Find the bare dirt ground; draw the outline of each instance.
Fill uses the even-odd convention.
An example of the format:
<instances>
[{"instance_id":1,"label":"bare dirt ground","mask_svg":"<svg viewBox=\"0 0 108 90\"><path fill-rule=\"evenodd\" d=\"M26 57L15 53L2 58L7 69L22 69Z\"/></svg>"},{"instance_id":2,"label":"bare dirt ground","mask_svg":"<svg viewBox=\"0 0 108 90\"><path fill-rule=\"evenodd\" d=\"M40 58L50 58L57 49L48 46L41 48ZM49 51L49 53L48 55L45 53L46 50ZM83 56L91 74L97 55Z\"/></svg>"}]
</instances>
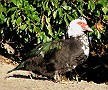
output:
<instances>
[{"instance_id":1,"label":"bare dirt ground","mask_svg":"<svg viewBox=\"0 0 108 90\"><path fill-rule=\"evenodd\" d=\"M59 83L55 83L51 81L46 79L46 78L35 79L31 79L26 77L27 78L21 77L23 78L19 77L20 78L16 77L18 78L13 77L5 78L7 74L6 75L7 71L8 71L14 68L16 66L8 63L11 62L11 61L5 58L0 56L0 90L108 90L108 85L103 84L105 83L99 84L95 84L97 83L82 81L78 82L74 81L76 82L71 82L71 81L64 84L62 83L63 84ZM28 72L16 71L12 73L15 73L27 76L28 74Z\"/></svg>"}]
</instances>

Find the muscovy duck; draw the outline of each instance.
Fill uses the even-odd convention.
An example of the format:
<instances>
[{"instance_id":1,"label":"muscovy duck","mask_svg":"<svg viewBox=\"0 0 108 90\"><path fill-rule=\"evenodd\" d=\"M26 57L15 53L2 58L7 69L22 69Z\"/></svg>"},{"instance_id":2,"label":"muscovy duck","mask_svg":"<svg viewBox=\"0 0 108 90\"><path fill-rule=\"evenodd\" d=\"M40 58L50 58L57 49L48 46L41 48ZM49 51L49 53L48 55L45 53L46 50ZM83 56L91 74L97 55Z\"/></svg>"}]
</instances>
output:
<instances>
[{"instance_id":1,"label":"muscovy duck","mask_svg":"<svg viewBox=\"0 0 108 90\"><path fill-rule=\"evenodd\" d=\"M36 46L33 50L29 51L26 55L26 59L22 62L15 68L12 70L8 71L8 73L9 73L16 70L23 70L32 71L33 73L37 73L47 77L49 77L53 79L57 82L60 81L60 75L72 70L73 69L75 69L75 67L81 64L86 61L89 55L89 44L88 39L84 31L87 31L92 32L93 30L87 25L87 21L82 17L79 18L74 20L73 20L70 22L67 33L68 33L69 38L67 39L60 40L56 40L44 43L42 43Z\"/></svg>"}]
</instances>

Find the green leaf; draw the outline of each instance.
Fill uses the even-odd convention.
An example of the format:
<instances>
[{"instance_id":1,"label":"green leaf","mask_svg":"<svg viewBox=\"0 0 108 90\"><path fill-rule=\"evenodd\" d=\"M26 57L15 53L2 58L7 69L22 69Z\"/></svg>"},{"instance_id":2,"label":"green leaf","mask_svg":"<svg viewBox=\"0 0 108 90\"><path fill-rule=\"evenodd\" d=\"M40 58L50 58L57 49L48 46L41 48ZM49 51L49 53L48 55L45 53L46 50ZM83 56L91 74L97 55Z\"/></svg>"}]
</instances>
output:
<instances>
[{"instance_id":1,"label":"green leaf","mask_svg":"<svg viewBox=\"0 0 108 90\"><path fill-rule=\"evenodd\" d=\"M83 2L85 0L78 0L78 2Z\"/></svg>"},{"instance_id":2,"label":"green leaf","mask_svg":"<svg viewBox=\"0 0 108 90\"><path fill-rule=\"evenodd\" d=\"M52 29L51 25L49 23L47 27L47 28L49 32L48 31L49 35L53 36Z\"/></svg>"},{"instance_id":3,"label":"green leaf","mask_svg":"<svg viewBox=\"0 0 108 90\"><path fill-rule=\"evenodd\" d=\"M21 17L18 17L17 21L16 19L16 24L19 25L21 24Z\"/></svg>"},{"instance_id":4,"label":"green leaf","mask_svg":"<svg viewBox=\"0 0 108 90\"><path fill-rule=\"evenodd\" d=\"M10 23L9 23L11 18L7 18L6 22L8 27L9 27Z\"/></svg>"},{"instance_id":5,"label":"green leaf","mask_svg":"<svg viewBox=\"0 0 108 90\"><path fill-rule=\"evenodd\" d=\"M12 21L16 20L13 18L15 18L15 14L12 14L11 17Z\"/></svg>"},{"instance_id":6,"label":"green leaf","mask_svg":"<svg viewBox=\"0 0 108 90\"><path fill-rule=\"evenodd\" d=\"M52 15L51 14L51 11L48 11L48 16Z\"/></svg>"},{"instance_id":7,"label":"green leaf","mask_svg":"<svg viewBox=\"0 0 108 90\"><path fill-rule=\"evenodd\" d=\"M23 30L28 26L25 24L23 25L22 26L21 24L20 29Z\"/></svg>"},{"instance_id":8,"label":"green leaf","mask_svg":"<svg viewBox=\"0 0 108 90\"><path fill-rule=\"evenodd\" d=\"M3 22L5 18L3 14L1 12L0 17L1 20L0 21L3 20Z\"/></svg>"},{"instance_id":9,"label":"green leaf","mask_svg":"<svg viewBox=\"0 0 108 90\"><path fill-rule=\"evenodd\" d=\"M0 4L0 14L2 12L6 12L6 8L4 6Z\"/></svg>"},{"instance_id":10,"label":"green leaf","mask_svg":"<svg viewBox=\"0 0 108 90\"><path fill-rule=\"evenodd\" d=\"M58 7L58 0L52 0L52 5L56 7L57 9Z\"/></svg>"},{"instance_id":11,"label":"green leaf","mask_svg":"<svg viewBox=\"0 0 108 90\"><path fill-rule=\"evenodd\" d=\"M31 29L28 30L32 33L34 31Z\"/></svg>"},{"instance_id":12,"label":"green leaf","mask_svg":"<svg viewBox=\"0 0 108 90\"><path fill-rule=\"evenodd\" d=\"M21 8L25 5L23 3L25 2L22 0L16 0L17 4L16 2L16 6L19 8Z\"/></svg>"},{"instance_id":13,"label":"green leaf","mask_svg":"<svg viewBox=\"0 0 108 90\"><path fill-rule=\"evenodd\" d=\"M104 13L105 15L108 11L108 6L106 6L102 8L102 10Z\"/></svg>"},{"instance_id":14,"label":"green leaf","mask_svg":"<svg viewBox=\"0 0 108 90\"><path fill-rule=\"evenodd\" d=\"M64 20L65 22L68 27L68 23L69 24L65 13Z\"/></svg>"},{"instance_id":15,"label":"green leaf","mask_svg":"<svg viewBox=\"0 0 108 90\"><path fill-rule=\"evenodd\" d=\"M34 30L33 28L34 32L41 32L39 27L36 27L34 24Z\"/></svg>"},{"instance_id":16,"label":"green leaf","mask_svg":"<svg viewBox=\"0 0 108 90\"><path fill-rule=\"evenodd\" d=\"M79 9L78 10L81 15L83 15L83 10Z\"/></svg>"},{"instance_id":17,"label":"green leaf","mask_svg":"<svg viewBox=\"0 0 108 90\"><path fill-rule=\"evenodd\" d=\"M40 22L40 19L38 15L33 14L32 13L31 18L33 21L35 20L39 22Z\"/></svg>"},{"instance_id":18,"label":"green leaf","mask_svg":"<svg viewBox=\"0 0 108 90\"><path fill-rule=\"evenodd\" d=\"M58 10L54 11L53 15L54 19L55 19L57 15L57 11Z\"/></svg>"},{"instance_id":19,"label":"green leaf","mask_svg":"<svg viewBox=\"0 0 108 90\"><path fill-rule=\"evenodd\" d=\"M58 8L58 13L60 18L63 17L63 9L62 8Z\"/></svg>"},{"instance_id":20,"label":"green leaf","mask_svg":"<svg viewBox=\"0 0 108 90\"><path fill-rule=\"evenodd\" d=\"M13 11L17 10L17 7L14 7L10 8L7 12Z\"/></svg>"},{"instance_id":21,"label":"green leaf","mask_svg":"<svg viewBox=\"0 0 108 90\"><path fill-rule=\"evenodd\" d=\"M59 24L61 24L63 20L61 18L59 21Z\"/></svg>"},{"instance_id":22,"label":"green leaf","mask_svg":"<svg viewBox=\"0 0 108 90\"><path fill-rule=\"evenodd\" d=\"M42 6L43 6L44 11L47 11L45 10L49 11L50 9L48 5L50 3L46 1L47 2L44 2Z\"/></svg>"},{"instance_id":23,"label":"green leaf","mask_svg":"<svg viewBox=\"0 0 108 90\"><path fill-rule=\"evenodd\" d=\"M74 19L69 15L67 13L67 16L70 21Z\"/></svg>"},{"instance_id":24,"label":"green leaf","mask_svg":"<svg viewBox=\"0 0 108 90\"><path fill-rule=\"evenodd\" d=\"M15 14L12 14L11 17L12 20L11 21L13 25L15 25L16 19L15 18Z\"/></svg>"},{"instance_id":25,"label":"green leaf","mask_svg":"<svg viewBox=\"0 0 108 90\"><path fill-rule=\"evenodd\" d=\"M36 11L36 8L35 8L31 6L30 5L31 8L29 9L33 12Z\"/></svg>"},{"instance_id":26,"label":"green leaf","mask_svg":"<svg viewBox=\"0 0 108 90\"><path fill-rule=\"evenodd\" d=\"M103 15L105 20L108 20L108 15Z\"/></svg>"},{"instance_id":27,"label":"green leaf","mask_svg":"<svg viewBox=\"0 0 108 90\"><path fill-rule=\"evenodd\" d=\"M46 2L46 8L45 6L46 10L49 10L49 5L48 7L49 2Z\"/></svg>"},{"instance_id":28,"label":"green leaf","mask_svg":"<svg viewBox=\"0 0 108 90\"><path fill-rule=\"evenodd\" d=\"M19 0L10 0L10 2L12 2L16 5L17 5L17 1Z\"/></svg>"},{"instance_id":29,"label":"green leaf","mask_svg":"<svg viewBox=\"0 0 108 90\"><path fill-rule=\"evenodd\" d=\"M99 40L101 37L101 35L99 31L97 30L95 30L95 34Z\"/></svg>"},{"instance_id":30,"label":"green leaf","mask_svg":"<svg viewBox=\"0 0 108 90\"><path fill-rule=\"evenodd\" d=\"M48 25L50 22L50 18L49 17L47 18L46 16L46 21Z\"/></svg>"},{"instance_id":31,"label":"green leaf","mask_svg":"<svg viewBox=\"0 0 108 90\"><path fill-rule=\"evenodd\" d=\"M95 8L95 2L94 4L93 0L89 0L88 3L88 9L91 9L93 11Z\"/></svg>"},{"instance_id":32,"label":"green leaf","mask_svg":"<svg viewBox=\"0 0 108 90\"><path fill-rule=\"evenodd\" d=\"M31 18L27 17L26 24L30 25L28 24L30 24L30 19Z\"/></svg>"},{"instance_id":33,"label":"green leaf","mask_svg":"<svg viewBox=\"0 0 108 90\"><path fill-rule=\"evenodd\" d=\"M61 6L66 10L70 10L73 9L69 6Z\"/></svg>"},{"instance_id":34,"label":"green leaf","mask_svg":"<svg viewBox=\"0 0 108 90\"><path fill-rule=\"evenodd\" d=\"M98 0L98 4L103 5L101 6L106 6L108 4L108 0Z\"/></svg>"},{"instance_id":35,"label":"green leaf","mask_svg":"<svg viewBox=\"0 0 108 90\"><path fill-rule=\"evenodd\" d=\"M24 38L25 42L27 43L28 42L28 38Z\"/></svg>"}]
</instances>

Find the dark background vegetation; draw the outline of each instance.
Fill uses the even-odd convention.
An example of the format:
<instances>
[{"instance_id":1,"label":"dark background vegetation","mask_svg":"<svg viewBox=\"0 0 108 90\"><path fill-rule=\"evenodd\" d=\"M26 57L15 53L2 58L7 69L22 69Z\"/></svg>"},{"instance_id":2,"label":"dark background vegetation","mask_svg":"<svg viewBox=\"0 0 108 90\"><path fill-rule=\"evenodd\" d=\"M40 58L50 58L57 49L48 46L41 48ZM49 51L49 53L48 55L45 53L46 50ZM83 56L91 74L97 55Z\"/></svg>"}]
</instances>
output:
<instances>
[{"instance_id":1,"label":"dark background vegetation","mask_svg":"<svg viewBox=\"0 0 108 90\"><path fill-rule=\"evenodd\" d=\"M90 55L89 59L82 65L76 68L76 70L78 73L78 78L84 79L90 81L90 80L100 83L98 82L107 81L108 79L108 0L0 0L0 54L10 58L18 62L21 62L22 58L26 52L27 52L33 48L34 48L36 44L43 42L47 42L48 41L62 39L64 35L65 36L66 36L66 32L69 22L81 16L85 17L88 23L88 25L95 31L92 33L88 33L88 36L92 38L90 42L90 49L91 47Z\"/></svg>"}]
</instances>

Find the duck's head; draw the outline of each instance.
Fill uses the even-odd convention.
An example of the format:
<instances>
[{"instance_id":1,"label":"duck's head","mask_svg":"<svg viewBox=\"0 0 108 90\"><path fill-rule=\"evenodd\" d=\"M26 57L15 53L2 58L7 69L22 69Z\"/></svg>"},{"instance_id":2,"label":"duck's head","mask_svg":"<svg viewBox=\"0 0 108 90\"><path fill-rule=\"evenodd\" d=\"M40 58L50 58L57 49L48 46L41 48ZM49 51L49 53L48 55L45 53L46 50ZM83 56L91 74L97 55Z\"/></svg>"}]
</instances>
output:
<instances>
[{"instance_id":1,"label":"duck's head","mask_svg":"<svg viewBox=\"0 0 108 90\"><path fill-rule=\"evenodd\" d=\"M71 37L69 36L76 37L77 37L84 34L84 31L94 32L93 31L87 24L87 20L86 22L85 18L81 17L77 19L71 21L68 28L68 36Z\"/></svg>"}]
</instances>

